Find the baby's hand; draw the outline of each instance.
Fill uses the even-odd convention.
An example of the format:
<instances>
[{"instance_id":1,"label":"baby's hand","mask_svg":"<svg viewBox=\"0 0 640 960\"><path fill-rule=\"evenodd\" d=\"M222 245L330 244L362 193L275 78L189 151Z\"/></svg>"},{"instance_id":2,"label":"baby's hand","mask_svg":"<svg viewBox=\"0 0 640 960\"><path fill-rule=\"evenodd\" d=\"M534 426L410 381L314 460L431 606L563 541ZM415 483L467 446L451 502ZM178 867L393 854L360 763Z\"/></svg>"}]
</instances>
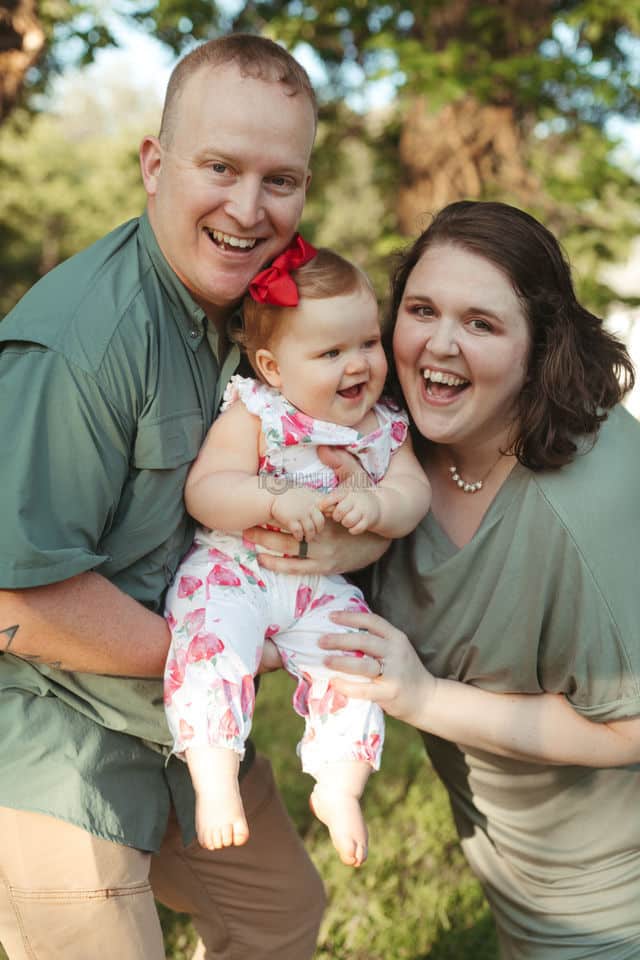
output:
<instances>
[{"instance_id":1,"label":"baby's hand","mask_svg":"<svg viewBox=\"0 0 640 960\"><path fill-rule=\"evenodd\" d=\"M337 488L320 500L319 507L326 516L331 516L333 520L340 523L354 535L360 534L370 529L380 522L381 516L380 502L375 490L352 490L348 486Z\"/></svg>"},{"instance_id":2,"label":"baby's hand","mask_svg":"<svg viewBox=\"0 0 640 960\"><path fill-rule=\"evenodd\" d=\"M299 541L305 540L312 541L322 529L325 523L325 518L319 507L320 496L317 491L303 487L290 487L283 492L274 496L273 504L271 510L271 516L283 529L287 530Z\"/></svg>"}]
</instances>

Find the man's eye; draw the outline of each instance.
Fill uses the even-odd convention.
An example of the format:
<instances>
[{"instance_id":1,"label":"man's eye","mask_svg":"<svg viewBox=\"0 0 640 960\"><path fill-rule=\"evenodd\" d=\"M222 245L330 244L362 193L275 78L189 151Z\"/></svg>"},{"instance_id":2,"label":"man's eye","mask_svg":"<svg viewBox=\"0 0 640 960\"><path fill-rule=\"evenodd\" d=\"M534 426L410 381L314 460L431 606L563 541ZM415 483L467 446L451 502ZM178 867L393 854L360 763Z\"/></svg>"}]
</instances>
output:
<instances>
[{"instance_id":1,"label":"man's eye","mask_svg":"<svg viewBox=\"0 0 640 960\"><path fill-rule=\"evenodd\" d=\"M228 169L226 164L219 162L215 162L211 164L211 168L213 172L222 174L226 173L227 169Z\"/></svg>"}]
</instances>

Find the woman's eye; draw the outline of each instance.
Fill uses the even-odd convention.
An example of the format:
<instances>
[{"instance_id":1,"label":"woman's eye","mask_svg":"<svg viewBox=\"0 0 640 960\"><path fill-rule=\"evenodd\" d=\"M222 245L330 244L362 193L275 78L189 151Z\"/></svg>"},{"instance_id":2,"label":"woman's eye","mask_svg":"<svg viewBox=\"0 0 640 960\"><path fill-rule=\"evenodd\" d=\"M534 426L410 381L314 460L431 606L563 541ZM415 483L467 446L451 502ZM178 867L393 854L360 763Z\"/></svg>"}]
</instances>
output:
<instances>
[{"instance_id":1,"label":"woman's eye","mask_svg":"<svg viewBox=\"0 0 640 960\"><path fill-rule=\"evenodd\" d=\"M470 322L471 326L476 330L480 332L491 332L492 328L491 324L487 321L481 318L473 318Z\"/></svg>"},{"instance_id":2,"label":"woman's eye","mask_svg":"<svg viewBox=\"0 0 640 960\"><path fill-rule=\"evenodd\" d=\"M432 319L435 315L435 311L431 306L423 304L418 304L409 310L416 316L422 319Z\"/></svg>"}]
</instances>

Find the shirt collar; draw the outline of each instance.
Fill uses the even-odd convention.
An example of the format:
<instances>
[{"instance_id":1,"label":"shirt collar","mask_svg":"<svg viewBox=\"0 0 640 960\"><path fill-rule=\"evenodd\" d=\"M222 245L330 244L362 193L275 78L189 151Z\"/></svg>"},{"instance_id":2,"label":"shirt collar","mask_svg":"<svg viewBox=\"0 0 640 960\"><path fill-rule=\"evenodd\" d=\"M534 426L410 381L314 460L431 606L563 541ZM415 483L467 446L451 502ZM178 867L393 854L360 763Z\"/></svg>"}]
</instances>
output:
<instances>
[{"instance_id":1,"label":"shirt collar","mask_svg":"<svg viewBox=\"0 0 640 960\"><path fill-rule=\"evenodd\" d=\"M141 242L153 265L163 288L175 309L174 317L188 346L195 352L206 335L207 327L207 319L203 310L195 301L188 290L168 263L161 250L145 210L139 220Z\"/></svg>"}]
</instances>

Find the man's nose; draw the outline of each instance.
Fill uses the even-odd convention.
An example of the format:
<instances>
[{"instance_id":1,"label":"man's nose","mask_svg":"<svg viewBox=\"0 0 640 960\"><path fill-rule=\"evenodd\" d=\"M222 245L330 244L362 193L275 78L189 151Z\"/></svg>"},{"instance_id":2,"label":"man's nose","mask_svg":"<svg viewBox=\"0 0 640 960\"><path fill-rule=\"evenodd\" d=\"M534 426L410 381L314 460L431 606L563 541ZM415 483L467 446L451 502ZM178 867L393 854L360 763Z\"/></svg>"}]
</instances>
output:
<instances>
[{"instance_id":1,"label":"man's nose","mask_svg":"<svg viewBox=\"0 0 640 960\"><path fill-rule=\"evenodd\" d=\"M226 204L226 211L239 225L245 229L253 227L261 220L264 215L262 196L262 183L244 178L240 178L232 188Z\"/></svg>"}]
</instances>

